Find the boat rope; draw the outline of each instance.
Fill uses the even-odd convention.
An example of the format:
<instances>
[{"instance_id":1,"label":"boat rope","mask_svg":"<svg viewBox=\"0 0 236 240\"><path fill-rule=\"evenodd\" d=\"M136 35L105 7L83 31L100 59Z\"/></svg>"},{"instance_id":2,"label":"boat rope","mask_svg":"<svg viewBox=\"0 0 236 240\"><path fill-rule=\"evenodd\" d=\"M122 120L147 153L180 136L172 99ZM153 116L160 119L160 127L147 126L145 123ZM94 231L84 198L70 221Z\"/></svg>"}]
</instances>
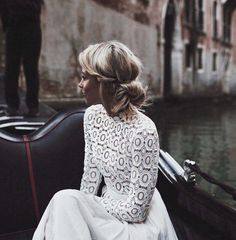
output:
<instances>
[{"instance_id":1,"label":"boat rope","mask_svg":"<svg viewBox=\"0 0 236 240\"><path fill-rule=\"evenodd\" d=\"M234 200L236 200L236 189L224 183L217 180L213 177L206 173L202 171L197 163L193 161L187 160L185 160L184 165L190 169L194 172L198 174L207 181L218 186L226 192L231 195Z\"/></svg>"}]
</instances>

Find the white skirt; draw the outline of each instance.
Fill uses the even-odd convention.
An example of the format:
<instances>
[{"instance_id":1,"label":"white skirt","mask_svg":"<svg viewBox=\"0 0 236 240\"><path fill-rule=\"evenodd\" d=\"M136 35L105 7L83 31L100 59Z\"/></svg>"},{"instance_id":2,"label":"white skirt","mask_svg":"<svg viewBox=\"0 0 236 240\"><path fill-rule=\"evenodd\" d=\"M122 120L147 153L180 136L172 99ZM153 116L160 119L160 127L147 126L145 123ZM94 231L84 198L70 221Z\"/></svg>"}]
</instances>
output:
<instances>
[{"instance_id":1,"label":"white skirt","mask_svg":"<svg viewBox=\"0 0 236 240\"><path fill-rule=\"evenodd\" d=\"M77 190L62 190L55 194L47 207L33 236L33 240L155 240L176 240L177 238L176 234L163 201L158 191L155 190L147 219L142 223L133 223L121 222L117 219L108 213L100 202L100 198L96 196L86 194Z\"/></svg>"}]
</instances>

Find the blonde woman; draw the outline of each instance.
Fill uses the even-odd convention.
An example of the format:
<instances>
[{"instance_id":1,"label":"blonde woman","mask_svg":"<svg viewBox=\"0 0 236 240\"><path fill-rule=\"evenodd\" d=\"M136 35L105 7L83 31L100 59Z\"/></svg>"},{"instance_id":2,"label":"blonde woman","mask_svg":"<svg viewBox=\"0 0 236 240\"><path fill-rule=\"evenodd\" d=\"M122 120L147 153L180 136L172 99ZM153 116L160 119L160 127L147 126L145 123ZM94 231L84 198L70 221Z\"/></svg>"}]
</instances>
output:
<instances>
[{"instance_id":1,"label":"blonde woman","mask_svg":"<svg viewBox=\"0 0 236 240\"><path fill-rule=\"evenodd\" d=\"M79 62L82 68L82 76L79 85L86 100L91 106L86 110L84 118L85 148L84 171L81 183L80 190L64 190L55 194L48 206L33 237L34 240L93 240L153 240L162 239L175 240L177 237L164 204L156 187L158 168L159 144L157 131L154 122L138 110L145 100L145 91L139 82L142 65L140 61L127 46L117 41L108 41L88 46L79 56ZM96 196L103 175L105 186L101 197Z\"/></svg>"}]
</instances>

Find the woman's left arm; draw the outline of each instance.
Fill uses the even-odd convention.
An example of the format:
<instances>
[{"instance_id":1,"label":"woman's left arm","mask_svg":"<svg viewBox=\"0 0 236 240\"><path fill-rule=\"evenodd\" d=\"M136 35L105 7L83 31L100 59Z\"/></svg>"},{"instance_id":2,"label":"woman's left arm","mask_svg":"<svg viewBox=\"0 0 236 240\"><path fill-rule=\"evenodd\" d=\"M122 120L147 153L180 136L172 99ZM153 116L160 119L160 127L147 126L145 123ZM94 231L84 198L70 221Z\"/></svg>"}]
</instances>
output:
<instances>
[{"instance_id":1,"label":"woman's left arm","mask_svg":"<svg viewBox=\"0 0 236 240\"><path fill-rule=\"evenodd\" d=\"M80 190L88 194L90 194L97 195L98 189L101 182L102 177L96 163L96 156L94 156L93 149L93 145L94 143L92 139L91 133L93 129L94 116L97 114L94 112L94 108L91 107L86 110L84 117L84 130L85 146L85 150L83 175L81 181Z\"/></svg>"},{"instance_id":2,"label":"woman's left arm","mask_svg":"<svg viewBox=\"0 0 236 240\"><path fill-rule=\"evenodd\" d=\"M131 178L128 198L125 200L119 200L113 199L109 201L110 203L104 204L107 211L118 219L122 221L133 222L142 222L146 219L147 215L155 188L157 180L158 167L159 149L159 141L157 132L155 127L148 129L139 129L136 134L133 140L132 145L132 155L133 165L131 169Z\"/></svg>"}]
</instances>

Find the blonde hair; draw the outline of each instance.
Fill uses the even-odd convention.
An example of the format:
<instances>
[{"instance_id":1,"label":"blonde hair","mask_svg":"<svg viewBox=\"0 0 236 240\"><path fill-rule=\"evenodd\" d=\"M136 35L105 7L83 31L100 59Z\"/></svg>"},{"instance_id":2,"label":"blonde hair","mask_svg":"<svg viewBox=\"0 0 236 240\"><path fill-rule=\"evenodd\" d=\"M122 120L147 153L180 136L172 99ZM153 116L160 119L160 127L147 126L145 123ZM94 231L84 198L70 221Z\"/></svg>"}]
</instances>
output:
<instances>
[{"instance_id":1,"label":"blonde hair","mask_svg":"<svg viewBox=\"0 0 236 240\"><path fill-rule=\"evenodd\" d=\"M89 74L97 77L97 79L100 83L100 93L103 105L110 116L115 116L122 112L129 116L133 114L135 108L140 108L144 102L146 97L146 92L139 81L138 82L142 68L142 64L139 58L135 56L133 52L125 45L117 41L114 40L91 45L79 54L79 62L83 70Z\"/></svg>"}]
</instances>

